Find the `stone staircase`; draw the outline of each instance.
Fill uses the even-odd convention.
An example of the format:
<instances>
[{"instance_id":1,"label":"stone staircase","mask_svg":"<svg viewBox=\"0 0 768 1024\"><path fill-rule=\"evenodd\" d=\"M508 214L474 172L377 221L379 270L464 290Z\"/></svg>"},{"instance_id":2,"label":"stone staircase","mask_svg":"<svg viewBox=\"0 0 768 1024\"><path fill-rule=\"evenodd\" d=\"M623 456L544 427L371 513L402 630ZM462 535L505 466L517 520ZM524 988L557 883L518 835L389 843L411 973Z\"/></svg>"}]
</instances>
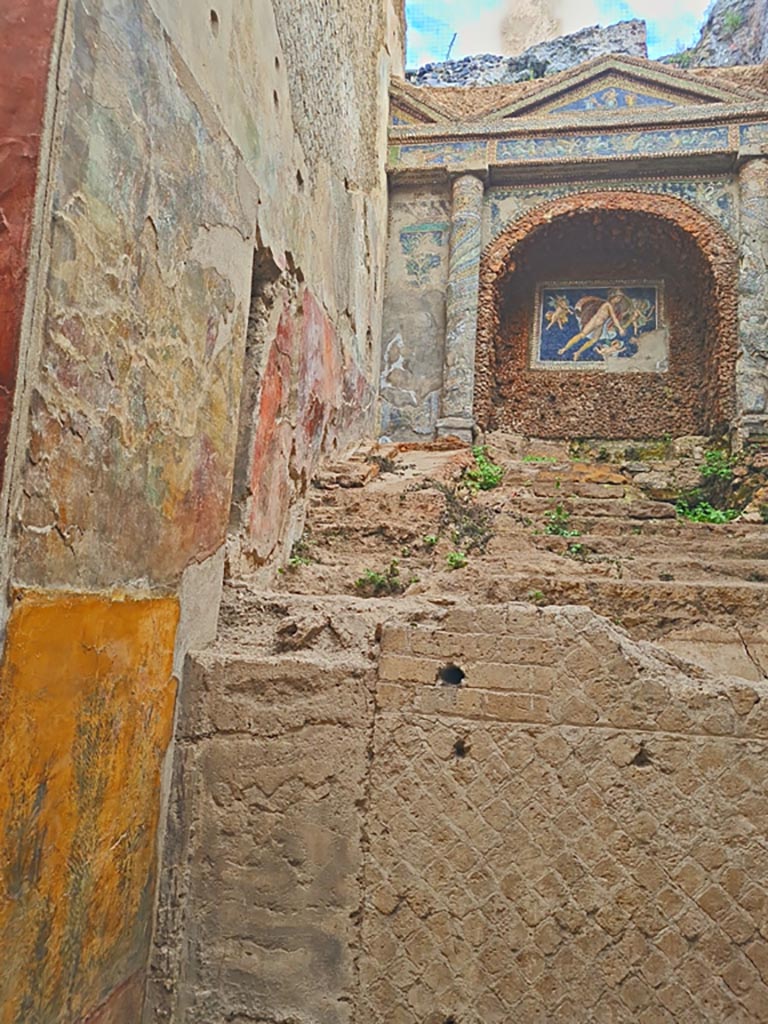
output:
<instances>
[{"instance_id":1,"label":"stone staircase","mask_svg":"<svg viewBox=\"0 0 768 1024\"><path fill-rule=\"evenodd\" d=\"M177 742L180 754L160 920L158 988L169 1020L333 1024L534 1024L611 1022L755 1022L768 1019L768 802L764 789L768 729L768 527L760 523L700 524L677 519L671 497L696 483L704 440L679 441L677 451L623 453L619 445L575 452L558 445L495 437L489 453L505 470L501 486L469 496L461 484L472 454L450 443L366 451L328 468L314 483L304 538L288 564L271 579L229 581L216 644L188 660ZM451 570L447 557L461 551L467 564Z\"/></svg>"}]
</instances>

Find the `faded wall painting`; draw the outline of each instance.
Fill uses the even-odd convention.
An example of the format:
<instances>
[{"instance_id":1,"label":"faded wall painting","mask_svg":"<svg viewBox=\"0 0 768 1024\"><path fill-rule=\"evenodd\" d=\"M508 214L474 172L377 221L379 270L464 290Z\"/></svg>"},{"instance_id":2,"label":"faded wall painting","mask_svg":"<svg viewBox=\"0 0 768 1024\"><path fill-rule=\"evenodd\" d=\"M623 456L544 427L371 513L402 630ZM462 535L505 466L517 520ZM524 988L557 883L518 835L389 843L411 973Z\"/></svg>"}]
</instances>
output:
<instances>
[{"instance_id":1,"label":"faded wall painting","mask_svg":"<svg viewBox=\"0 0 768 1024\"><path fill-rule=\"evenodd\" d=\"M668 334L663 328L663 288L661 282L619 283L568 283L543 285L537 288L532 366L561 369L602 369L612 372L663 371L668 368Z\"/></svg>"}]
</instances>

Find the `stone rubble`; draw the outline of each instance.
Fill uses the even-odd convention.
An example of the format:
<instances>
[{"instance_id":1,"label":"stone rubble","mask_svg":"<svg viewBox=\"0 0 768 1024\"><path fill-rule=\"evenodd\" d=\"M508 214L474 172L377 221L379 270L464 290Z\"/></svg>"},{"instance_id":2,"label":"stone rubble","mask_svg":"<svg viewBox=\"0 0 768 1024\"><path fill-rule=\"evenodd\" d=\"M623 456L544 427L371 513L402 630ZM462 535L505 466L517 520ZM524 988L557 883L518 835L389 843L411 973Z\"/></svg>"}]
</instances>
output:
<instances>
[{"instance_id":1,"label":"stone rubble","mask_svg":"<svg viewBox=\"0 0 768 1024\"><path fill-rule=\"evenodd\" d=\"M643 20L636 19L617 23L608 27L594 26L532 46L519 55L510 57L488 54L469 56L458 60L427 64L416 71L406 72L406 78L411 84L423 86L480 86L516 83L565 71L585 61L609 54L623 54L635 57L648 58L646 25Z\"/></svg>"}]
</instances>

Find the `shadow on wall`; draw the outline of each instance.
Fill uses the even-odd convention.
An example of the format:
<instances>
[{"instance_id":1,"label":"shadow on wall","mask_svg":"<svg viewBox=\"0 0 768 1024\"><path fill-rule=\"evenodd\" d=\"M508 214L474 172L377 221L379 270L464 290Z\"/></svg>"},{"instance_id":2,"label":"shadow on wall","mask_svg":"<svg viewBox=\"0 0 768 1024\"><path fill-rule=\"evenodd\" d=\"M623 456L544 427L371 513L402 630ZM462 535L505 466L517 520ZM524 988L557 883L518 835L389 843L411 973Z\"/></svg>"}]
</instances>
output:
<instances>
[{"instance_id":1,"label":"shadow on wall","mask_svg":"<svg viewBox=\"0 0 768 1024\"><path fill-rule=\"evenodd\" d=\"M230 575L248 574L282 552L288 552L302 531L306 493L313 474L320 462L359 435L361 418L370 417L373 406L373 391L363 371L354 362L328 314L289 260L280 268L267 250L256 250L237 450L228 553Z\"/></svg>"}]
</instances>

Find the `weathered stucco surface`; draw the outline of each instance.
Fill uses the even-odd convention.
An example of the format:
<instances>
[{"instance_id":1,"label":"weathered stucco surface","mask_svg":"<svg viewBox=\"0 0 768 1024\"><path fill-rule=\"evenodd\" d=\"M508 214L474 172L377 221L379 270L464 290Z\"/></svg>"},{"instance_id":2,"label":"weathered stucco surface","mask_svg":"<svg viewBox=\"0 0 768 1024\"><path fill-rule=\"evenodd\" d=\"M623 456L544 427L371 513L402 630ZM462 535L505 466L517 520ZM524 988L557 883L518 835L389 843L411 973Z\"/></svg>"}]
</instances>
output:
<instances>
[{"instance_id":1,"label":"weathered stucco surface","mask_svg":"<svg viewBox=\"0 0 768 1024\"><path fill-rule=\"evenodd\" d=\"M443 189L399 189L393 191L391 199L387 272L382 341L382 365L380 383L382 436L408 440L433 436L439 415L443 375L446 322L446 296L451 225L451 194Z\"/></svg>"},{"instance_id":2,"label":"weathered stucco surface","mask_svg":"<svg viewBox=\"0 0 768 1024\"><path fill-rule=\"evenodd\" d=\"M763 932L768 856L763 770L768 732L765 681L714 677L623 631L585 607L539 609L530 604L462 605L441 612L416 603L366 602L339 596L297 598L289 611L285 594L257 595L230 595L224 635L210 651L195 655L180 728L183 756L173 809L172 911L179 941L166 949L168 989L158 987L158 1020L390 1021L394 1024L644 1020L673 1021L762 1020L768 1010L767 945ZM440 683L439 673L450 664L466 673L460 686Z\"/></svg>"},{"instance_id":3,"label":"weathered stucco surface","mask_svg":"<svg viewBox=\"0 0 768 1024\"><path fill-rule=\"evenodd\" d=\"M141 3L72 4L67 72L68 93L60 130L41 368L32 389L27 458L13 511L19 541L13 576L28 583L102 587L139 579L174 581L191 559L209 556L224 541L235 434L233 411L237 404L249 291L255 196L239 157L197 96L181 89L172 51L159 24Z\"/></svg>"},{"instance_id":4,"label":"weathered stucco surface","mask_svg":"<svg viewBox=\"0 0 768 1024\"><path fill-rule=\"evenodd\" d=\"M0 895L0 1020L5 1024L53 1024L79 1020L99 1005L143 967L152 921L161 764L172 733L176 684L172 676L172 649L178 614L178 602L170 599L135 599L125 596L71 596L31 591L15 592L0 687L0 857L3 867Z\"/></svg>"},{"instance_id":5,"label":"weathered stucco surface","mask_svg":"<svg viewBox=\"0 0 768 1024\"><path fill-rule=\"evenodd\" d=\"M34 206L45 98L48 84L48 67L53 44L58 0L7 0L0 11L0 65L4 69L0 86L0 486L3 479L16 376Z\"/></svg>"},{"instance_id":6,"label":"weathered stucco surface","mask_svg":"<svg viewBox=\"0 0 768 1024\"><path fill-rule=\"evenodd\" d=\"M244 659L233 669L231 658L220 649L209 659L203 655L189 674L179 735L179 782L174 790L166 885L173 887L162 928L175 939L164 951L163 972L155 971L151 993L155 1020L208 1023L215 1020L308 1020L332 1024L345 1024L355 1019L356 967L364 837L363 816L371 708L372 673L361 652L322 665L305 658Z\"/></svg>"},{"instance_id":7,"label":"weathered stucco surface","mask_svg":"<svg viewBox=\"0 0 768 1024\"><path fill-rule=\"evenodd\" d=\"M164 756L173 725L175 683L188 647L211 639L221 585L236 453L245 453L245 515L233 519L243 551L257 562L289 546L291 523L300 531L302 497L320 457L360 435L373 422L386 234L385 145L390 71L403 67L401 4L348 0L331 15L326 5L249 4L127 0L70 0L58 40L61 56L48 122L53 134L52 160L42 176L40 288L28 296L35 315L15 412L15 447L9 459L8 573L17 588L37 593L51 629L38 628L35 650L17 620L26 604L11 607L2 698L8 708L2 756L14 765L12 821L4 834L9 861L33 876L22 898L3 905L20 952L2 966L3 1010L12 1024L60 1024L64 1019L133 1024L141 1015L154 895ZM126 611L125 588L149 606L172 609L154 633L152 655L168 674L135 696L125 678L141 683L148 659L144 620ZM123 780L125 804L100 815L101 788ZM254 346L248 329L268 284L276 304L262 317ZM100 792L83 797L65 774L87 755L81 783ZM13 231L28 233L31 185L18 193L29 204L13 220ZM62 843L34 845L35 814ZM43 46L30 36L30 68L44 70ZM19 166L34 171L34 123ZM14 303L21 310L23 267L13 264ZM52 773L57 781L54 802L37 785ZM84 640L73 609L91 608ZM239 416L246 358L250 358L245 393L249 415ZM36 15L39 32L55 6L47 1ZM35 85L38 118L47 81ZM67 686L48 688L47 667ZM88 688L91 676L99 681L99 699Z\"/></svg>"},{"instance_id":8,"label":"weathered stucco surface","mask_svg":"<svg viewBox=\"0 0 768 1024\"><path fill-rule=\"evenodd\" d=\"M763 771L766 737L765 688L688 679L650 648L634 645L585 609L536 609L514 605L449 613L442 631L426 626L384 631L373 761L361 977L361 1018L439 1024L450 1018L467 1022L647 1020L671 1021L760 1020L768 1013L764 919L768 857ZM448 660L467 673L461 688L434 686L437 673Z\"/></svg>"}]
</instances>

